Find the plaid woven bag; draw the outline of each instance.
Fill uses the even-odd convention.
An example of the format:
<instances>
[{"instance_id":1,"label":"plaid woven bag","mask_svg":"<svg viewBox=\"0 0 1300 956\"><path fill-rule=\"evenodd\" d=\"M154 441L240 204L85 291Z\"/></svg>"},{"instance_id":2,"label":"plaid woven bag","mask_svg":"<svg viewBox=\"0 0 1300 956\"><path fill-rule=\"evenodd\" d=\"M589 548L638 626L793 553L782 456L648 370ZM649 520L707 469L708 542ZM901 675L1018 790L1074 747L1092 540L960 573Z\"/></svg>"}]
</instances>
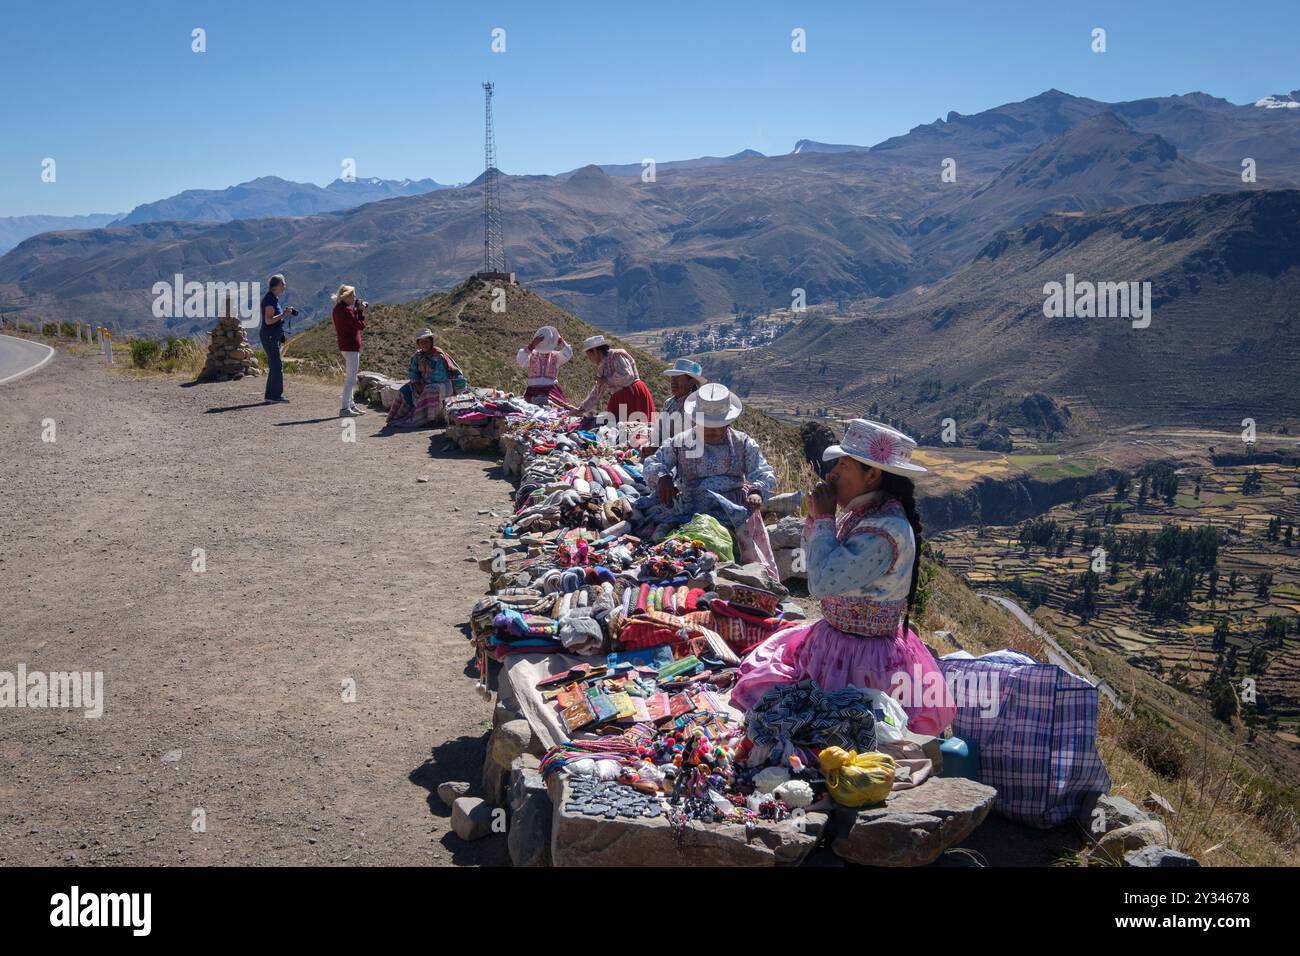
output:
<instances>
[{"instance_id":1,"label":"plaid woven bag","mask_svg":"<svg viewBox=\"0 0 1300 956\"><path fill-rule=\"evenodd\" d=\"M979 745L982 782L997 789L995 809L1009 819L1040 828L1054 827L1075 816L1088 795L1108 793L1112 782L1096 748L1098 688L1055 665L977 658L938 661L950 688L954 689L958 706L952 725L954 735ZM987 689L997 688L998 704L994 715L986 717L980 704L966 689L977 687L981 679Z\"/></svg>"}]
</instances>

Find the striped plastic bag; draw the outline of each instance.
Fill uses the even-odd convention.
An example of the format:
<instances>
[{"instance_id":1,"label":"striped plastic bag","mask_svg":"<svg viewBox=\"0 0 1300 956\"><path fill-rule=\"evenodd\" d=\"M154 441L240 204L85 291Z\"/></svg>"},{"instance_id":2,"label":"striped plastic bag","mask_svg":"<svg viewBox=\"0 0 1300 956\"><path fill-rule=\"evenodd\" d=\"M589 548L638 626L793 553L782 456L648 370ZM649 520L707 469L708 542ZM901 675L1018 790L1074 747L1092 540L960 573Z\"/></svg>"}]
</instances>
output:
<instances>
[{"instance_id":1,"label":"striped plastic bag","mask_svg":"<svg viewBox=\"0 0 1300 956\"><path fill-rule=\"evenodd\" d=\"M1009 819L1040 828L1050 828L1073 818L1089 795L1108 793L1112 782L1096 748L1098 697L1097 687L1055 665L994 658L990 655L982 658L942 659L938 662L958 706L952 725L954 735L979 745L981 781L997 790L995 809ZM996 697L994 712L990 714L974 688L986 690L985 702Z\"/></svg>"}]
</instances>

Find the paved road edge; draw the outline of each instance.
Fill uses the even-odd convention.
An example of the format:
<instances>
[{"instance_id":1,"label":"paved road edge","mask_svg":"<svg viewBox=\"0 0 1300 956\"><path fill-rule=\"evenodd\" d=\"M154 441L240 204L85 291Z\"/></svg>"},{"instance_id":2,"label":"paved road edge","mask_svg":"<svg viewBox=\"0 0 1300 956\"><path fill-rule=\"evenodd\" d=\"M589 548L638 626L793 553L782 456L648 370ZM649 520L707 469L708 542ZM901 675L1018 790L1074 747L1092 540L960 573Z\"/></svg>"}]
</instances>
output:
<instances>
[{"instance_id":1,"label":"paved road edge","mask_svg":"<svg viewBox=\"0 0 1300 956\"><path fill-rule=\"evenodd\" d=\"M0 379L0 386L19 379L40 369L50 362L55 354L55 349L47 344L1 334L0 337L39 346L47 350L47 354L35 364L21 371Z\"/></svg>"}]
</instances>

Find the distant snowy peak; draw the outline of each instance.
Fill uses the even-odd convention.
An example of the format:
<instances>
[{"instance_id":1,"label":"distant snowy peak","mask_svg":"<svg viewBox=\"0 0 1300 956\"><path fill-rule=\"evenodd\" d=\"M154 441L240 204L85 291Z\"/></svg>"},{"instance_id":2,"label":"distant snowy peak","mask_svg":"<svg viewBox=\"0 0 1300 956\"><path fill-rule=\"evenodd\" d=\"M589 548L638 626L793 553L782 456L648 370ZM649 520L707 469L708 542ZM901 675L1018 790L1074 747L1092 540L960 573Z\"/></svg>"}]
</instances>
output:
<instances>
[{"instance_id":1,"label":"distant snowy peak","mask_svg":"<svg viewBox=\"0 0 1300 956\"><path fill-rule=\"evenodd\" d=\"M869 147L847 144L831 144L805 139L799 139L795 145L792 154L810 153L814 152L821 153L867 152Z\"/></svg>"},{"instance_id":2,"label":"distant snowy peak","mask_svg":"<svg viewBox=\"0 0 1300 956\"><path fill-rule=\"evenodd\" d=\"M1272 95L1265 96L1254 103L1256 107L1267 109L1293 109L1300 108L1300 90L1295 90L1288 94Z\"/></svg>"}]
</instances>

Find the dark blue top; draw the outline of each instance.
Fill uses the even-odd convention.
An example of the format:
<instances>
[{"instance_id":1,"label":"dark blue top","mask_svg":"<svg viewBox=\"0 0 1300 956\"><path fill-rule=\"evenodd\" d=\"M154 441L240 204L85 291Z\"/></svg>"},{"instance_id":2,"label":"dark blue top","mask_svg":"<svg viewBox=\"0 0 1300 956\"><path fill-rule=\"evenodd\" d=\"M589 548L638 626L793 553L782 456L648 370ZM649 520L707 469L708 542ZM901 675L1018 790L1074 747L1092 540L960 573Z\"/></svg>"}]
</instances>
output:
<instances>
[{"instance_id":1,"label":"dark blue top","mask_svg":"<svg viewBox=\"0 0 1300 956\"><path fill-rule=\"evenodd\" d=\"M280 313L281 309L278 297L272 292L268 291L262 298L261 303L259 335L269 332L278 332L283 336L284 329L283 318L280 323L270 326L266 325L266 310L268 306L272 308L273 315Z\"/></svg>"}]
</instances>

